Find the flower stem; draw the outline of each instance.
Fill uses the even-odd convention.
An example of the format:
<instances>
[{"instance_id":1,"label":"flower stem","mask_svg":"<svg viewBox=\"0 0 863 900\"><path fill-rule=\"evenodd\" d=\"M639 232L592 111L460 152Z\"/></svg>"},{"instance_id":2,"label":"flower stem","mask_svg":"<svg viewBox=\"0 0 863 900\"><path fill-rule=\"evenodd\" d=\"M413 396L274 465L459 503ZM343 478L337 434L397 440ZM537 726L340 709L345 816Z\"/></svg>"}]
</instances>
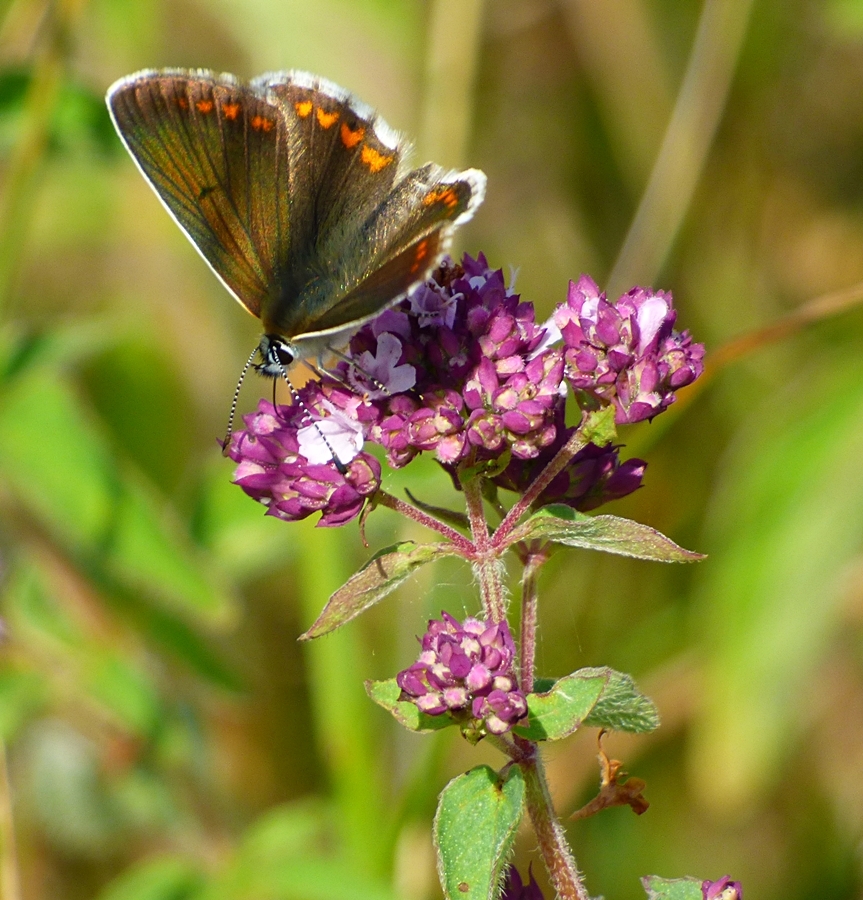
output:
<instances>
[{"instance_id":1,"label":"flower stem","mask_svg":"<svg viewBox=\"0 0 863 900\"><path fill-rule=\"evenodd\" d=\"M505 545L505 539L531 505L554 479L567 465L575 454L590 442L590 438L584 434L581 427L578 427L549 463L530 485L522 496L513 506L496 530L492 540L495 546Z\"/></svg>"},{"instance_id":2,"label":"flower stem","mask_svg":"<svg viewBox=\"0 0 863 900\"><path fill-rule=\"evenodd\" d=\"M529 550L522 578L522 597L520 635L520 688L525 694L533 692L535 662L537 613L537 581L539 569L548 560L548 551L543 549Z\"/></svg>"},{"instance_id":3,"label":"flower stem","mask_svg":"<svg viewBox=\"0 0 863 900\"><path fill-rule=\"evenodd\" d=\"M474 563L480 589L484 614L487 620L498 622L504 620L506 613L506 603L502 577L503 567L500 557L502 550L495 548L490 537L483 503L482 488L480 477L464 478L462 483L474 545Z\"/></svg>"},{"instance_id":4,"label":"flower stem","mask_svg":"<svg viewBox=\"0 0 863 900\"><path fill-rule=\"evenodd\" d=\"M525 780L528 811L535 831L546 868L559 900L591 900L583 883L574 858L566 840L564 829L554 811L539 754L535 752L531 757L520 763Z\"/></svg>"},{"instance_id":5,"label":"flower stem","mask_svg":"<svg viewBox=\"0 0 863 900\"><path fill-rule=\"evenodd\" d=\"M473 557L475 548L473 543L457 531L445 523L410 504L380 489L374 496L377 503L398 512L447 538L459 549L464 556Z\"/></svg>"}]
</instances>

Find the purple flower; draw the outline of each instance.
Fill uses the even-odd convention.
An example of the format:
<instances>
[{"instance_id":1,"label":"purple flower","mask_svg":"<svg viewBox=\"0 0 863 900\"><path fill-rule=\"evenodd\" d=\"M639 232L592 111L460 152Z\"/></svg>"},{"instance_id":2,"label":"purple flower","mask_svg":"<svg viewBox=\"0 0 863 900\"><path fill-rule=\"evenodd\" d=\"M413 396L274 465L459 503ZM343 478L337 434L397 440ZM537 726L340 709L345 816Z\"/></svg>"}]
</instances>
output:
<instances>
[{"instance_id":1,"label":"purple flower","mask_svg":"<svg viewBox=\"0 0 863 900\"><path fill-rule=\"evenodd\" d=\"M228 454L238 465L233 479L244 491L267 507L267 514L292 521L304 518L315 512L321 512L320 526L342 525L359 514L366 500L380 485L381 466L375 458L359 451L354 427L336 407L317 396L318 408L313 405L315 390L304 388L300 393L304 405L278 408L261 399L257 412L245 417L246 430L233 433L228 448ZM338 454L340 465L334 464L333 453Z\"/></svg>"},{"instance_id":2,"label":"purple flower","mask_svg":"<svg viewBox=\"0 0 863 900\"><path fill-rule=\"evenodd\" d=\"M578 403L614 403L618 424L652 417L674 401L674 392L702 374L703 346L672 329L676 317L669 294L635 288L611 305L587 275L570 286L567 300L546 323L536 323L534 308L506 286L501 270L492 270L482 253L475 259L466 255L459 266L447 258L425 285L354 333L343 359L318 382L311 382L298 392L299 403L277 409L265 402L246 420L247 430L234 434L226 450L240 464L234 480L278 517L297 520L319 510L322 525L338 525L355 517L380 484L380 465L363 448L369 441L383 448L389 466L401 469L420 453L433 453L459 486L458 469L502 460L503 469L493 479L501 487L523 493L574 431L565 421L567 382L574 388ZM546 489L535 505L558 501L586 511L631 492L641 485L645 464L640 460L619 461L617 446L585 447Z\"/></svg>"},{"instance_id":3,"label":"purple flower","mask_svg":"<svg viewBox=\"0 0 863 900\"><path fill-rule=\"evenodd\" d=\"M577 283L571 282L566 303L555 309L554 320L563 337L567 379L574 389L616 406L616 423L623 424L652 418L675 401L675 391L695 380L703 371L704 346L693 342L688 332L677 333L673 329L676 318L670 293L635 287L611 305L589 276L582 275Z\"/></svg>"},{"instance_id":4,"label":"purple flower","mask_svg":"<svg viewBox=\"0 0 863 900\"><path fill-rule=\"evenodd\" d=\"M463 728L480 736L485 733L502 734L527 715L526 697L518 688L514 669L515 647L507 622L487 624L472 617L467 618L461 623L444 611L441 620L430 620L427 631L420 640L422 651L416 663L398 674L397 682L402 691L401 699L413 702L421 711L429 715L451 714L463 724Z\"/></svg>"},{"instance_id":5,"label":"purple flower","mask_svg":"<svg viewBox=\"0 0 863 900\"><path fill-rule=\"evenodd\" d=\"M730 876L725 875L717 881L704 880L702 884L702 890L703 900L743 900L742 886L739 881L731 881Z\"/></svg>"},{"instance_id":6,"label":"purple flower","mask_svg":"<svg viewBox=\"0 0 863 900\"><path fill-rule=\"evenodd\" d=\"M524 885L515 866L509 865L503 891L500 900L544 900L542 893L529 867L529 883Z\"/></svg>"}]
</instances>

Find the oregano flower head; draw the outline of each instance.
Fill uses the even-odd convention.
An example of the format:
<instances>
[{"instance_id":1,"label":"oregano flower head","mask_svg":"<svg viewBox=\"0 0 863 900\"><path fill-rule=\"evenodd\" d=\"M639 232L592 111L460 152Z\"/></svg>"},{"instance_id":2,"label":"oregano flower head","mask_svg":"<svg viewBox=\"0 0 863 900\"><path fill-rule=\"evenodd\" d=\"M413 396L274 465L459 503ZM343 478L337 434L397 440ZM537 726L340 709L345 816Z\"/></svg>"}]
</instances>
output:
<instances>
[{"instance_id":1,"label":"oregano flower head","mask_svg":"<svg viewBox=\"0 0 863 900\"><path fill-rule=\"evenodd\" d=\"M396 677L404 699L412 702L427 715L458 714L458 719L479 736L483 733L504 734L517 722L528 714L525 695L518 688L514 669L515 647L507 622L485 623L470 616L461 623L444 611L440 620L430 620L426 631L420 640L422 651L417 661Z\"/></svg>"},{"instance_id":2,"label":"oregano flower head","mask_svg":"<svg viewBox=\"0 0 863 900\"><path fill-rule=\"evenodd\" d=\"M506 286L502 272L491 269L482 253L475 259L466 255L459 266L447 258L428 282L354 334L344 357L331 372L299 389L294 405L276 407L262 399L256 412L244 418L246 429L233 433L226 452L239 464L234 480L273 515L293 521L320 511L320 526L341 525L356 517L380 487L381 463L363 447L377 443L391 468L402 468L420 453L431 453L458 480L458 468L486 463L500 466L492 481L500 488L522 493L572 435L576 426L566 424L567 384L589 402L614 405L616 422L632 422L658 414L674 400L674 391L695 379L702 371L703 346L672 330L675 318L670 294L635 288L611 305L587 275L570 285L568 296L546 323L537 323L534 308ZM585 512L640 487L646 464L640 459L621 461L617 445L587 445L554 478L533 506L556 501Z\"/></svg>"}]
</instances>

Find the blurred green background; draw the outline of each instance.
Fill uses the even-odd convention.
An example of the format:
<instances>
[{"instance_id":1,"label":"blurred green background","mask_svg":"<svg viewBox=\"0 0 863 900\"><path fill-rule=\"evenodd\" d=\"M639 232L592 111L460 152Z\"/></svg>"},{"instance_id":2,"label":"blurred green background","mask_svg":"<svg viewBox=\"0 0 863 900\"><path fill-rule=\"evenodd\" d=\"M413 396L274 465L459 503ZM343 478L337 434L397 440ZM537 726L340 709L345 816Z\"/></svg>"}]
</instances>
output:
<instances>
[{"instance_id":1,"label":"blurred green background","mask_svg":"<svg viewBox=\"0 0 863 900\"><path fill-rule=\"evenodd\" d=\"M609 510L647 523L710 558L698 566L667 566L571 551L554 556L541 580L539 670L547 676L603 664L631 672L659 705L664 727L649 737L611 736L606 748L648 783L646 816L615 808L569 829L592 894L635 900L642 874L740 878L750 899L859 898L863 804L863 315L863 160L863 2L856 0L100 0L3 0L0 4L0 587L5 628L0 655L0 876L3 900L431 900L440 896L429 837L436 795L448 778L479 762L503 763L490 747L471 748L451 730L427 738L407 734L364 696L362 679L388 677L415 658L415 638L430 615L477 611L468 571L449 560L429 568L362 619L308 647L295 642L333 590L368 557L355 524L334 531L276 521L230 484L231 467L217 448L240 367L258 338L257 323L230 299L156 200L113 134L101 98L114 79L146 66L207 67L248 78L268 70L303 67L346 85L416 142L416 160L482 167L489 175L488 201L459 236L459 250L483 251L546 316L582 271L615 292L641 282L674 291L682 325L708 344L708 377L660 419L622 434L628 453L649 459L645 488ZM594 736L587 732L548 749L551 788L563 816L587 801L598 785ZM450 488L433 463L418 462L385 483L440 504ZM367 524L371 549L423 534L382 509ZM240 404L248 412L267 386L249 379ZM535 842L525 829L516 848L520 866L532 858ZM804 309L783 332L758 331Z\"/></svg>"}]
</instances>

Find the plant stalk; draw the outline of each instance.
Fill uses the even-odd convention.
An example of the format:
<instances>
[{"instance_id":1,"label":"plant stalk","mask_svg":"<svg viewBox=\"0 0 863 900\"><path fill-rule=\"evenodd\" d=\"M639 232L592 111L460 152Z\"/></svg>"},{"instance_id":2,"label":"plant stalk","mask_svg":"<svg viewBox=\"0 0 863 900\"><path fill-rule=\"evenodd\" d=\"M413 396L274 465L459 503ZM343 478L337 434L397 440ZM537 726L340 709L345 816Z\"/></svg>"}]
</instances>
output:
<instances>
[{"instance_id":1,"label":"plant stalk","mask_svg":"<svg viewBox=\"0 0 863 900\"><path fill-rule=\"evenodd\" d=\"M440 534L451 542L460 550L463 555L473 557L475 545L452 527L412 505L380 489L375 496L375 501L380 505L391 509Z\"/></svg>"},{"instance_id":2,"label":"plant stalk","mask_svg":"<svg viewBox=\"0 0 863 900\"><path fill-rule=\"evenodd\" d=\"M555 813L539 755L536 751L520 764L525 779L527 806L546 868L559 900L591 900L583 883L574 858L568 845L563 827Z\"/></svg>"}]
</instances>

